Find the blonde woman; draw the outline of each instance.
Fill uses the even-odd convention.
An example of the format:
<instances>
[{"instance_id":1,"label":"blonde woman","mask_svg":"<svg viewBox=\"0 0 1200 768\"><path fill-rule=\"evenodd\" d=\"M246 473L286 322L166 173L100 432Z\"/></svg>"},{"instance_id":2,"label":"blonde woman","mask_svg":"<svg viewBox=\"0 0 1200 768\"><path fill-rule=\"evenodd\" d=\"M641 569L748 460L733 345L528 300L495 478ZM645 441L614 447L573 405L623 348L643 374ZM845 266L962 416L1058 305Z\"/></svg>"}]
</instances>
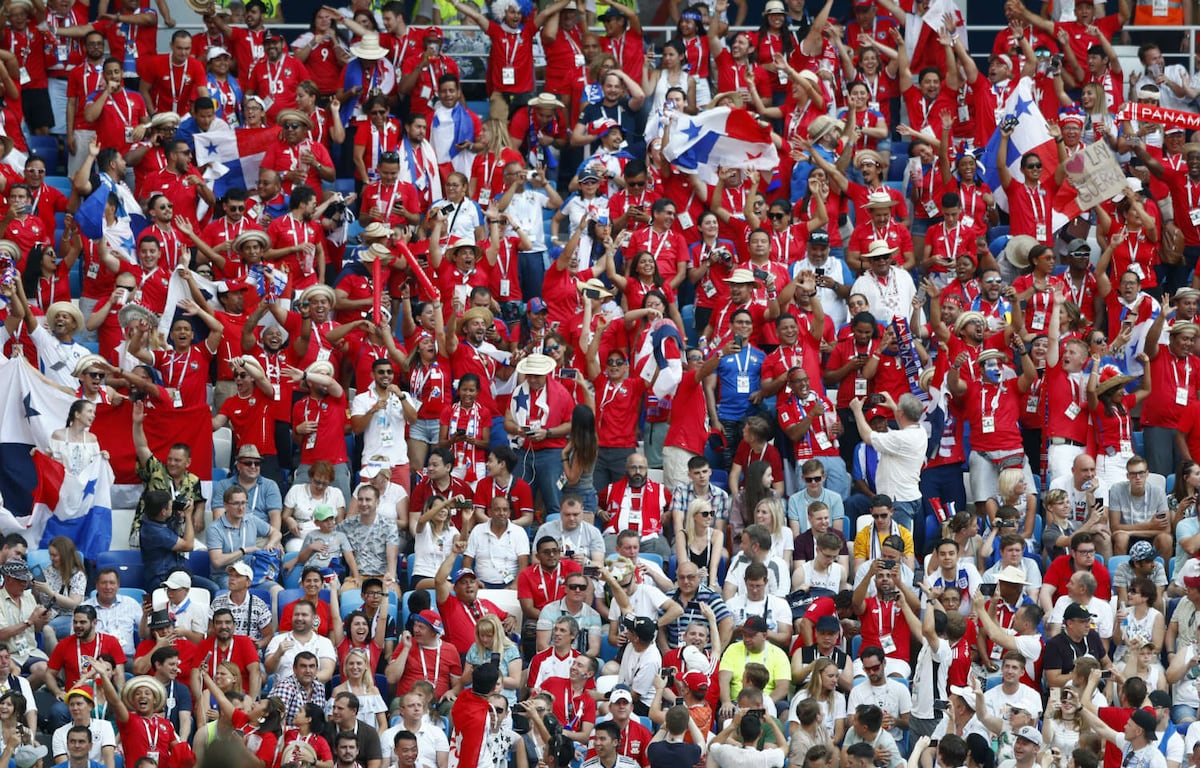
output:
<instances>
[{"instance_id":1,"label":"blonde woman","mask_svg":"<svg viewBox=\"0 0 1200 768\"><path fill-rule=\"evenodd\" d=\"M468 197L486 208L493 200L502 196L511 182L504 179L504 168L511 163L518 163L524 173L524 162L509 133L505 121L492 117L481 125L478 140L486 146L485 151L475 156L471 170L468 191Z\"/></svg>"},{"instance_id":2,"label":"blonde woman","mask_svg":"<svg viewBox=\"0 0 1200 768\"><path fill-rule=\"evenodd\" d=\"M465 656L463 672L458 682L446 696L456 698L471 681L474 669L478 666L490 662L494 654L499 654L501 675L499 692L509 701L510 708L516 705L517 694L523 683L521 650L507 637L499 618L490 614L480 618L475 628L475 640ZM489 692L476 692L482 695Z\"/></svg>"},{"instance_id":3,"label":"blonde woman","mask_svg":"<svg viewBox=\"0 0 1200 768\"><path fill-rule=\"evenodd\" d=\"M431 496L426 501L424 510L414 523L414 555L410 562L410 576L413 589L430 589L435 587L433 578L459 534L458 530L451 521L452 501L438 496Z\"/></svg>"},{"instance_id":4,"label":"blonde woman","mask_svg":"<svg viewBox=\"0 0 1200 768\"><path fill-rule=\"evenodd\" d=\"M341 667L342 682L334 688L328 704L331 710L333 700L341 692L353 693L359 701L358 720L375 728L380 732L387 729L386 704L374 681L369 653L364 648L352 648L346 654Z\"/></svg>"},{"instance_id":5,"label":"blonde woman","mask_svg":"<svg viewBox=\"0 0 1200 768\"><path fill-rule=\"evenodd\" d=\"M790 528L786 523L783 502L780 498L772 496L760 500L756 505L753 512L753 522L767 527L771 531L772 541L770 557L776 557L787 563L792 562L792 554L794 546L794 540Z\"/></svg>"},{"instance_id":6,"label":"blonde woman","mask_svg":"<svg viewBox=\"0 0 1200 768\"><path fill-rule=\"evenodd\" d=\"M986 502L985 506L990 524L995 527L997 523L996 514L1001 506L1013 506L1020 514L1018 529L1015 531L1007 530L1003 532L1017 532L1030 543L1033 539L1034 517L1036 508L1036 496L1027 486L1023 471L1019 468L1010 468L1000 471L997 482L997 494Z\"/></svg>"},{"instance_id":7,"label":"blonde woman","mask_svg":"<svg viewBox=\"0 0 1200 768\"><path fill-rule=\"evenodd\" d=\"M1060 701L1056 704L1052 701L1044 716L1042 729L1043 743L1051 747L1058 748L1063 755L1070 755L1078 744L1082 725L1079 714L1080 704L1078 693L1072 685L1062 688Z\"/></svg>"},{"instance_id":8,"label":"blonde woman","mask_svg":"<svg viewBox=\"0 0 1200 768\"><path fill-rule=\"evenodd\" d=\"M832 738L834 743L840 743L845 734L847 712L845 696L837 689L839 670L836 664L829 658L820 658L814 664L807 681L801 690L793 697L789 708L792 712L791 720L799 722L795 713L797 704L806 699L813 699L819 704L821 712L821 721Z\"/></svg>"},{"instance_id":9,"label":"blonde woman","mask_svg":"<svg viewBox=\"0 0 1200 768\"><path fill-rule=\"evenodd\" d=\"M715 527L715 513L711 504L705 499L695 499L689 504L683 528L684 535L676 540L676 563L691 562L700 569L700 580L715 590L719 590L718 578L720 560L724 551L724 533Z\"/></svg>"}]
</instances>

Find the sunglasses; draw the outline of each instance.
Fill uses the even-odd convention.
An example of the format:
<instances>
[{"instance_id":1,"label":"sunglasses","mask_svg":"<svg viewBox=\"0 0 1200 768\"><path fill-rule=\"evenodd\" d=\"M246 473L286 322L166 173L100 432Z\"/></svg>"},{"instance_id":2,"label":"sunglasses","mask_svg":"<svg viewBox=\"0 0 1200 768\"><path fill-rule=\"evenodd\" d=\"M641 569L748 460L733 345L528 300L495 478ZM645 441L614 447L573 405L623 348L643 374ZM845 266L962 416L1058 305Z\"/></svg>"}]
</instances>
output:
<instances>
[{"instance_id":1,"label":"sunglasses","mask_svg":"<svg viewBox=\"0 0 1200 768\"><path fill-rule=\"evenodd\" d=\"M625 363L625 359L613 359L606 361L608 366L620 366Z\"/></svg>"},{"instance_id":2,"label":"sunglasses","mask_svg":"<svg viewBox=\"0 0 1200 768\"><path fill-rule=\"evenodd\" d=\"M566 586L566 589L573 591L584 591L588 588L588 584L570 584Z\"/></svg>"},{"instance_id":3,"label":"sunglasses","mask_svg":"<svg viewBox=\"0 0 1200 768\"><path fill-rule=\"evenodd\" d=\"M296 130L302 127L303 124L296 122L286 122L282 124L282 128L289 130Z\"/></svg>"},{"instance_id":4,"label":"sunglasses","mask_svg":"<svg viewBox=\"0 0 1200 768\"><path fill-rule=\"evenodd\" d=\"M254 467L261 466L261 460L243 459L238 461L239 463L250 467Z\"/></svg>"},{"instance_id":5,"label":"sunglasses","mask_svg":"<svg viewBox=\"0 0 1200 768\"><path fill-rule=\"evenodd\" d=\"M103 380L107 375L103 372L89 371L87 375L91 378L97 380Z\"/></svg>"},{"instance_id":6,"label":"sunglasses","mask_svg":"<svg viewBox=\"0 0 1200 768\"><path fill-rule=\"evenodd\" d=\"M227 204L224 209L228 212L242 212L246 210L246 206L244 205L236 206Z\"/></svg>"},{"instance_id":7,"label":"sunglasses","mask_svg":"<svg viewBox=\"0 0 1200 768\"><path fill-rule=\"evenodd\" d=\"M785 219L786 214L778 212L772 212L767 215L772 220L776 221Z\"/></svg>"},{"instance_id":8,"label":"sunglasses","mask_svg":"<svg viewBox=\"0 0 1200 768\"><path fill-rule=\"evenodd\" d=\"M813 477L804 477L804 481L811 484L820 482L824 479L823 476L815 476Z\"/></svg>"},{"instance_id":9,"label":"sunglasses","mask_svg":"<svg viewBox=\"0 0 1200 768\"><path fill-rule=\"evenodd\" d=\"M708 518L713 516L713 510L703 510L698 513L703 517Z\"/></svg>"},{"instance_id":10,"label":"sunglasses","mask_svg":"<svg viewBox=\"0 0 1200 768\"><path fill-rule=\"evenodd\" d=\"M885 519L891 516L890 512L885 513L872 513L872 517L875 519Z\"/></svg>"},{"instance_id":11,"label":"sunglasses","mask_svg":"<svg viewBox=\"0 0 1200 768\"><path fill-rule=\"evenodd\" d=\"M1041 169L1044 167L1041 163L1035 163L1033 164L1028 164L1025 168L1026 170Z\"/></svg>"},{"instance_id":12,"label":"sunglasses","mask_svg":"<svg viewBox=\"0 0 1200 768\"><path fill-rule=\"evenodd\" d=\"M1004 281L999 277L995 277L993 278L986 278L981 281L987 284L1000 284Z\"/></svg>"},{"instance_id":13,"label":"sunglasses","mask_svg":"<svg viewBox=\"0 0 1200 768\"><path fill-rule=\"evenodd\" d=\"M880 664L869 667L863 665L864 672L870 673L879 670L883 666Z\"/></svg>"}]
</instances>

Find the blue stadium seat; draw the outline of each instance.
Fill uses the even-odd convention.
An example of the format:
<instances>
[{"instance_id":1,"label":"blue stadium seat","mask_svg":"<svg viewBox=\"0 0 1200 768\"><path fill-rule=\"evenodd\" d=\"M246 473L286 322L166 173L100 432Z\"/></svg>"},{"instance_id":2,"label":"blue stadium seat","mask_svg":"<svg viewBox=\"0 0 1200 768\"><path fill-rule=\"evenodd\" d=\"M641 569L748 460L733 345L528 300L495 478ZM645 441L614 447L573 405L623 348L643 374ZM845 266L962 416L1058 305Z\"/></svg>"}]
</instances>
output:
<instances>
[{"instance_id":1,"label":"blue stadium seat","mask_svg":"<svg viewBox=\"0 0 1200 768\"><path fill-rule=\"evenodd\" d=\"M1169 494L1173 493L1175 484L1175 476L1173 473L1166 475L1166 484L1165 493L1169 495Z\"/></svg>"},{"instance_id":2,"label":"blue stadium seat","mask_svg":"<svg viewBox=\"0 0 1200 768\"><path fill-rule=\"evenodd\" d=\"M862 638L861 633L852 637L850 649L850 655L853 660L859 658L862 642Z\"/></svg>"},{"instance_id":3,"label":"blue stadium seat","mask_svg":"<svg viewBox=\"0 0 1200 768\"><path fill-rule=\"evenodd\" d=\"M659 555L651 553L640 553L639 558L647 561L652 562L662 568L664 567L664 563L663 558Z\"/></svg>"},{"instance_id":4,"label":"blue stadium seat","mask_svg":"<svg viewBox=\"0 0 1200 768\"><path fill-rule=\"evenodd\" d=\"M97 569L113 568L117 570L120 579L120 583L122 587L145 588L143 580L143 565L141 552L136 550L121 550L100 553L97 558Z\"/></svg>"},{"instance_id":5,"label":"blue stadium seat","mask_svg":"<svg viewBox=\"0 0 1200 768\"><path fill-rule=\"evenodd\" d=\"M1134 453L1139 456L1145 456L1144 436L1141 430L1134 432L1132 436L1133 438L1133 443Z\"/></svg>"},{"instance_id":6,"label":"blue stadium seat","mask_svg":"<svg viewBox=\"0 0 1200 768\"><path fill-rule=\"evenodd\" d=\"M1171 557L1167 562L1166 569L1166 573L1169 581L1173 579L1175 574L1174 573L1175 563L1176 557Z\"/></svg>"},{"instance_id":7,"label":"blue stadium seat","mask_svg":"<svg viewBox=\"0 0 1200 768\"><path fill-rule=\"evenodd\" d=\"M729 492L729 475L726 470L712 469L711 473L710 482L713 485Z\"/></svg>"},{"instance_id":8,"label":"blue stadium seat","mask_svg":"<svg viewBox=\"0 0 1200 768\"><path fill-rule=\"evenodd\" d=\"M71 179L65 176L53 175L48 174L44 183L54 188L66 196L70 197L73 187Z\"/></svg>"},{"instance_id":9,"label":"blue stadium seat","mask_svg":"<svg viewBox=\"0 0 1200 768\"><path fill-rule=\"evenodd\" d=\"M339 595L339 606L341 618L344 620L349 613L361 607L364 601L361 594L361 590L357 589L351 589L344 592Z\"/></svg>"},{"instance_id":10,"label":"blue stadium seat","mask_svg":"<svg viewBox=\"0 0 1200 768\"><path fill-rule=\"evenodd\" d=\"M118 589L118 594L134 599L139 605L144 601L146 594L146 589L127 587L122 587Z\"/></svg>"},{"instance_id":11,"label":"blue stadium seat","mask_svg":"<svg viewBox=\"0 0 1200 768\"><path fill-rule=\"evenodd\" d=\"M60 168L61 152L57 137L52 135L28 135L27 140L31 156L36 156L44 160L47 170L47 174L54 173L64 169Z\"/></svg>"},{"instance_id":12,"label":"blue stadium seat","mask_svg":"<svg viewBox=\"0 0 1200 768\"><path fill-rule=\"evenodd\" d=\"M28 550L26 556L26 563L30 569L40 566L45 569L50 567L50 557L48 549L39 549L35 550Z\"/></svg>"},{"instance_id":13,"label":"blue stadium seat","mask_svg":"<svg viewBox=\"0 0 1200 768\"><path fill-rule=\"evenodd\" d=\"M284 607L303 598L305 594L303 589L285 589L279 592L276 597L276 601L275 612L281 615Z\"/></svg>"},{"instance_id":14,"label":"blue stadium seat","mask_svg":"<svg viewBox=\"0 0 1200 768\"><path fill-rule=\"evenodd\" d=\"M1107 566L1110 576L1115 576L1117 569L1121 564L1129 561L1130 559L1128 555L1115 555L1111 557ZM1098 554L1096 558L1100 558Z\"/></svg>"},{"instance_id":15,"label":"blue stadium seat","mask_svg":"<svg viewBox=\"0 0 1200 768\"><path fill-rule=\"evenodd\" d=\"M400 604L399 622L397 628L398 632L403 632L408 623L409 614L408 601L408 597L411 592L406 592L403 600ZM429 594L431 608L436 611L437 610L436 593L434 589L423 590Z\"/></svg>"},{"instance_id":16,"label":"blue stadium seat","mask_svg":"<svg viewBox=\"0 0 1200 768\"><path fill-rule=\"evenodd\" d=\"M601 632L601 639L600 656L602 663L616 659L618 652L618 648L610 643L607 632Z\"/></svg>"},{"instance_id":17,"label":"blue stadium seat","mask_svg":"<svg viewBox=\"0 0 1200 768\"><path fill-rule=\"evenodd\" d=\"M189 572L207 577L211 572L211 563L208 552L204 549L199 551L194 551L188 556Z\"/></svg>"}]
</instances>

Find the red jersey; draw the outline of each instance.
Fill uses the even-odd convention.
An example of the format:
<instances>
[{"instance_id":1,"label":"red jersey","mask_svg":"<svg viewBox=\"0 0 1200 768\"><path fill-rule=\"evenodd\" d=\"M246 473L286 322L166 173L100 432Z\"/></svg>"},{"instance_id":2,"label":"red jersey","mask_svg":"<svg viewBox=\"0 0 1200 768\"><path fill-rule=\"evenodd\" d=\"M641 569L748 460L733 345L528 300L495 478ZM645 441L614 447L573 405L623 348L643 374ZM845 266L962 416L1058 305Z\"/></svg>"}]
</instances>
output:
<instances>
[{"instance_id":1,"label":"red jersey","mask_svg":"<svg viewBox=\"0 0 1200 768\"><path fill-rule=\"evenodd\" d=\"M256 94L268 99L267 117L273 120L280 110L295 108L297 87L302 82L313 78L305 64L286 52L278 61L272 62L262 56L251 59L254 63L244 81L246 92Z\"/></svg>"},{"instance_id":2,"label":"red jersey","mask_svg":"<svg viewBox=\"0 0 1200 768\"><path fill-rule=\"evenodd\" d=\"M826 368L831 371L842 368L852 359L862 356L869 356L878 352L880 344L878 339L873 339L865 345L859 345L852 336L838 342L830 356ZM866 397L869 393L871 381L860 374L861 370L856 373L847 374L839 384L836 404L838 409L848 408L851 401L856 397Z\"/></svg>"},{"instance_id":3,"label":"red jersey","mask_svg":"<svg viewBox=\"0 0 1200 768\"><path fill-rule=\"evenodd\" d=\"M274 436L274 420L271 416L274 403L273 397L256 388L247 398L237 394L228 397L222 404L218 414L228 417L237 446L254 445L263 456L272 456L277 454Z\"/></svg>"},{"instance_id":4,"label":"red jersey","mask_svg":"<svg viewBox=\"0 0 1200 768\"><path fill-rule=\"evenodd\" d=\"M138 75L145 82L149 83L151 105L155 113L174 112L183 117L189 114L193 102L197 97L199 88L207 88L207 75L204 64L196 58L190 57L180 64L173 63L172 54L159 54L139 60Z\"/></svg>"},{"instance_id":5,"label":"red jersey","mask_svg":"<svg viewBox=\"0 0 1200 768\"><path fill-rule=\"evenodd\" d=\"M877 597L868 597L865 601L865 611L861 617L861 626L862 648L871 647L884 647L880 640L882 636L891 636L894 648L886 656L908 663L910 658L911 633L896 601L889 600L885 601Z\"/></svg>"},{"instance_id":6,"label":"red jersey","mask_svg":"<svg viewBox=\"0 0 1200 768\"><path fill-rule=\"evenodd\" d=\"M669 421L665 444L679 447L691 453L699 455L703 454L708 434L705 415L707 407L701 381L698 377L696 371L686 369L672 399L673 418Z\"/></svg>"},{"instance_id":7,"label":"red jersey","mask_svg":"<svg viewBox=\"0 0 1200 768\"><path fill-rule=\"evenodd\" d=\"M1152 379L1155 393L1163 395L1146 398L1142 405L1142 426L1172 427L1178 424L1186 407L1196 401L1197 388L1200 384L1200 357L1189 355L1183 358L1176 357L1164 344L1151 362Z\"/></svg>"},{"instance_id":8,"label":"red jersey","mask_svg":"<svg viewBox=\"0 0 1200 768\"><path fill-rule=\"evenodd\" d=\"M57 64L56 54L57 44L54 37L33 26L27 26L26 30L19 32L9 26L0 31L0 46L13 53L22 72L28 74L28 81L21 84L21 88L36 89L44 89L48 87L47 71L49 67Z\"/></svg>"},{"instance_id":9,"label":"red jersey","mask_svg":"<svg viewBox=\"0 0 1200 768\"><path fill-rule=\"evenodd\" d=\"M637 82L642 78L645 55L644 40L641 34L627 29L615 38L602 36L600 40L602 50L613 55L617 62L617 66Z\"/></svg>"},{"instance_id":10,"label":"red jersey","mask_svg":"<svg viewBox=\"0 0 1200 768\"><path fill-rule=\"evenodd\" d=\"M637 446L637 427L643 397L647 388L646 382L639 377L624 379L617 383L603 375L593 381L596 395L597 431L599 445L610 448L631 448Z\"/></svg>"},{"instance_id":11,"label":"red jersey","mask_svg":"<svg viewBox=\"0 0 1200 768\"><path fill-rule=\"evenodd\" d=\"M1013 236L1021 234L1030 236L1047 246L1052 246L1054 230L1052 224L1053 202L1057 188L1052 178L1043 172L1042 182L1037 186L1032 188L1026 183L1019 182L1014 178L1005 190L1009 198L1011 225L1010 230Z\"/></svg>"},{"instance_id":12,"label":"red jersey","mask_svg":"<svg viewBox=\"0 0 1200 768\"><path fill-rule=\"evenodd\" d=\"M81 641L75 634L57 643L47 665L49 670L63 672L64 690L69 690L78 682L89 663L84 658L97 658L104 654L111 655L115 664L124 664L127 659L120 642L115 636L96 631L92 639L87 641Z\"/></svg>"},{"instance_id":13,"label":"red jersey","mask_svg":"<svg viewBox=\"0 0 1200 768\"><path fill-rule=\"evenodd\" d=\"M75 0L63 16L47 7L44 20L55 48L54 61L49 67L47 73L50 77L69 78L69 73L85 60L85 53L82 39L56 36L55 30L67 27L84 25L88 23L90 10L87 3Z\"/></svg>"},{"instance_id":14,"label":"red jersey","mask_svg":"<svg viewBox=\"0 0 1200 768\"><path fill-rule=\"evenodd\" d=\"M537 562L525 568L519 575L517 581L518 599L530 599L539 610L547 604L565 597L565 577L582 571L582 566L576 561L563 558L553 571L547 571ZM531 688L536 679L531 662L528 676Z\"/></svg>"},{"instance_id":15,"label":"red jersey","mask_svg":"<svg viewBox=\"0 0 1200 768\"><path fill-rule=\"evenodd\" d=\"M474 628L480 618L486 615L493 615L502 620L508 617L506 613L491 602L482 598L476 598L470 606L465 605L456 595L450 594L444 602L438 604L437 608L442 617L445 628L445 638L464 656L474 643Z\"/></svg>"},{"instance_id":16,"label":"red jersey","mask_svg":"<svg viewBox=\"0 0 1200 768\"><path fill-rule=\"evenodd\" d=\"M93 28L106 37L109 55L123 61L124 74L127 78L137 76L136 63L157 54L157 13L152 4L141 4L134 12L122 11L122 15L151 15L155 17L148 25L134 25L127 22L119 22L115 19L101 19L92 24Z\"/></svg>"},{"instance_id":17,"label":"red jersey","mask_svg":"<svg viewBox=\"0 0 1200 768\"><path fill-rule=\"evenodd\" d=\"M174 214L186 218L195 230L200 227L198 211L201 200L197 185L191 176L202 178L201 171L192 165L182 174L169 169L158 171L147 176L143 187L139 193L146 199L154 193L161 193L173 204Z\"/></svg>"},{"instance_id":18,"label":"red jersey","mask_svg":"<svg viewBox=\"0 0 1200 768\"><path fill-rule=\"evenodd\" d=\"M267 233L271 241L271 249L294 247L295 245L308 244L315 246L323 243L324 237L320 225L314 221L301 221L290 213L273 220L268 226ZM294 288L298 293L317 282L315 255L302 252L294 252L280 258L279 266L293 275L295 281Z\"/></svg>"},{"instance_id":19,"label":"red jersey","mask_svg":"<svg viewBox=\"0 0 1200 768\"><path fill-rule=\"evenodd\" d=\"M134 763L143 758L149 756L162 768L178 768L172 758L172 744L177 738L177 734L169 719L156 715L146 718L130 710L126 722L116 722L126 759Z\"/></svg>"},{"instance_id":20,"label":"red jersey","mask_svg":"<svg viewBox=\"0 0 1200 768\"><path fill-rule=\"evenodd\" d=\"M130 133L134 127L142 123L147 115L144 100L136 92L123 88L115 94L110 94L103 105L100 117L95 124L98 142L103 147L112 147L117 149L123 154L127 153L132 143ZM92 94L88 99L89 103L96 99L98 92Z\"/></svg>"},{"instance_id":21,"label":"red jersey","mask_svg":"<svg viewBox=\"0 0 1200 768\"><path fill-rule=\"evenodd\" d=\"M315 432L299 438L301 442L301 464L310 465L317 460L325 460L335 465L348 462L345 440L345 428L348 421L346 395L338 397L326 396L321 398L307 397L293 404L292 426L305 422L316 422L317 428Z\"/></svg>"},{"instance_id":22,"label":"red jersey","mask_svg":"<svg viewBox=\"0 0 1200 768\"><path fill-rule=\"evenodd\" d=\"M281 140L268 150L261 167L278 171L281 175L304 165L308 165L308 171L303 183L319 192L322 188L322 182L317 170L317 166L332 167L332 161L328 150L325 146L310 139L306 139L295 145L291 145ZM310 150L316 161L315 165L303 163L301 156L305 150ZM285 179L281 184L284 194L290 194L294 185Z\"/></svg>"},{"instance_id":23,"label":"red jersey","mask_svg":"<svg viewBox=\"0 0 1200 768\"><path fill-rule=\"evenodd\" d=\"M364 186L362 193L362 203L360 209L364 216L377 207L383 210L385 214L383 221L390 226L407 225L407 220L394 209L397 203L410 212L418 212L422 211L420 194L413 184L401 180L391 185L384 185L381 180ZM359 133L363 133L360 127Z\"/></svg>"},{"instance_id":24,"label":"red jersey","mask_svg":"<svg viewBox=\"0 0 1200 768\"><path fill-rule=\"evenodd\" d=\"M536 29L531 18L526 18L516 33L509 32L501 25L494 21L490 21L486 34L491 42L488 64L488 92L493 93L525 93L534 91L533 39Z\"/></svg>"},{"instance_id":25,"label":"red jersey","mask_svg":"<svg viewBox=\"0 0 1200 768\"><path fill-rule=\"evenodd\" d=\"M84 108L103 83L103 63L96 65L84 62L71 69L67 77L67 98L75 101L75 119L74 130L94 130L94 124L86 122L83 118Z\"/></svg>"},{"instance_id":26,"label":"red jersey","mask_svg":"<svg viewBox=\"0 0 1200 768\"><path fill-rule=\"evenodd\" d=\"M245 27L232 27L230 36L233 46L230 50L236 66L236 70L244 83L248 83L248 73L252 72L255 63L266 63L265 37L267 29L261 26L253 30ZM270 90L257 92L261 95L271 95Z\"/></svg>"},{"instance_id":27,"label":"red jersey","mask_svg":"<svg viewBox=\"0 0 1200 768\"><path fill-rule=\"evenodd\" d=\"M967 379L968 389L963 399L966 404L965 415L971 426L972 450L977 451L1020 451L1022 446L1022 439L1018 424L1020 405L1020 395L1017 379L1010 379L998 385Z\"/></svg>"},{"instance_id":28,"label":"red jersey","mask_svg":"<svg viewBox=\"0 0 1200 768\"><path fill-rule=\"evenodd\" d=\"M414 643L412 647L400 678L397 682L396 691L397 695L403 696L419 681L429 681L434 687L434 696L440 698L450 689L451 677L459 677L462 672L462 659L459 651L452 643L440 639L436 647L427 647ZM392 659L397 658L405 646L401 643L397 647ZM470 698L471 694L464 694L463 698Z\"/></svg>"},{"instance_id":29,"label":"red jersey","mask_svg":"<svg viewBox=\"0 0 1200 768\"><path fill-rule=\"evenodd\" d=\"M600 503L605 506L611 516L609 521L604 525L601 532L616 534L624 530L636 530L643 537L662 533L662 517L669 507L671 498L670 492L658 483L647 479L642 489L634 490L629 487L628 478L623 478L600 492Z\"/></svg>"},{"instance_id":30,"label":"red jersey","mask_svg":"<svg viewBox=\"0 0 1200 768\"><path fill-rule=\"evenodd\" d=\"M312 81L316 84L322 96L330 96L341 88L343 84L343 67L336 57L335 43L322 38L319 43L310 49L310 53L303 62L310 72ZM311 34L301 35L311 44L315 40ZM298 41L303 45L304 40L293 41L293 48L299 49Z\"/></svg>"},{"instance_id":31,"label":"red jersey","mask_svg":"<svg viewBox=\"0 0 1200 768\"><path fill-rule=\"evenodd\" d=\"M213 355L204 341L190 345L184 352L161 350L154 351L154 366L162 374L164 387L178 389L182 400L182 407L188 407L204 404L207 398L206 387L209 381L210 365Z\"/></svg>"},{"instance_id":32,"label":"red jersey","mask_svg":"<svg viewBox=\"0 0 1200 768\"><path fill-rule=\"evenodd\" d=\"M1060 360L1059 364L1047 367L1043 385L1043 390L1048 409L1046 425L1050 435L1069 439L1081 444L1087 444L1090 426L1087 413L1086 379L1084 374L1071 374L1065 371Z\"/></svg>"}]
</instances>

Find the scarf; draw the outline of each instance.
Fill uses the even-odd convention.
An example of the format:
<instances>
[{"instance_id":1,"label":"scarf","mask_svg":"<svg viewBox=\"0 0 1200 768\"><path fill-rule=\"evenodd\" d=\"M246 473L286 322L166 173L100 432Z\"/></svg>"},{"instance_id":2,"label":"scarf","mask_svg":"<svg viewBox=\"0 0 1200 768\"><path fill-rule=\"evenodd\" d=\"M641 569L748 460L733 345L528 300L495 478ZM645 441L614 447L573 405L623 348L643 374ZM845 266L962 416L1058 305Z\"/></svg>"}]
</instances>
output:
<instances>
[{"instance_id":1,"label":"scarf","mask_svg":"<svg viewBox=\"0 0 1200 768\"><path fill-rule=\"evenodd\" d=\"M473 141L475 137L474 123L461 101L451 110L451 119L453 123L453 140L450 146L449 154L451 159L456 158L459 153L458 144ZM439 127L442 118L435 113L433 122L434 128Z\"/></svg>"}]
</instances>

